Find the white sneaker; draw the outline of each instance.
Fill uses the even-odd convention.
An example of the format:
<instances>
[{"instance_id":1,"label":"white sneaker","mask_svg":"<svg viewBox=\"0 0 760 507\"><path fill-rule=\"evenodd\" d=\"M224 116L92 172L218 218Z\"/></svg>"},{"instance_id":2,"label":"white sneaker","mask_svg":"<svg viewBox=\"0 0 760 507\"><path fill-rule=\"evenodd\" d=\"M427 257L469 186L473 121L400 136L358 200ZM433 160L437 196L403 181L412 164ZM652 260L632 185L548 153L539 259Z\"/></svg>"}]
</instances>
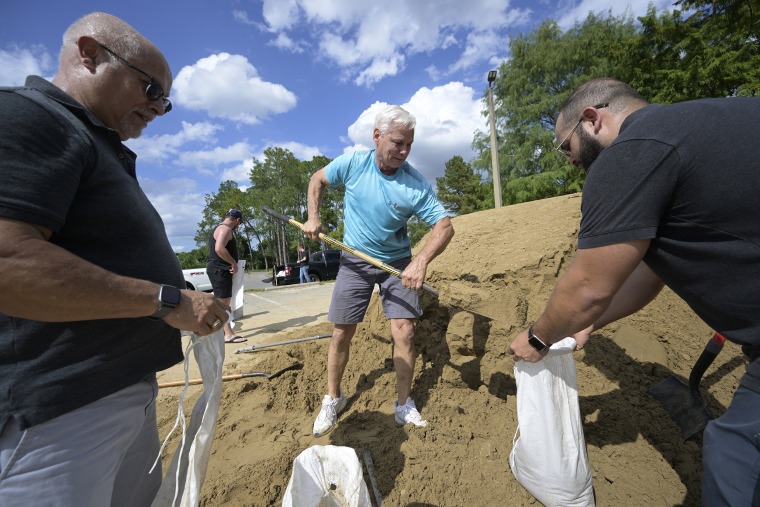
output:
<instances>
[{"instance_id":1,"label":"white sneaker","mask_svg":"<svg viewBox=\"0 0 760 507\"><path fill-rule=\"evenodd\" d=\"M412 423L416 426L422 427L427 426L427 421L423 420L415 405L414 401L409 397L408 397L405 404L399 407L397 400L394 401L395 415L395 419L398 424L403 426L408 423Z\"/></svg>"},{"instance_id":2,"label":"white sneaker","mask_svg":"<svg viewBox=\"0 0 760 507\"><path fill-rule=\"evenodd\" d=\"M320 437L330 431L335 425L337 420L337 416L345 407L347 403L347 399L343 395L341 390L338 399L333 399L330 395L325 395L322 402L322 407L319 414L316 419L313 426L313 433L315 437Z\"/></svg>"}]
</instances>

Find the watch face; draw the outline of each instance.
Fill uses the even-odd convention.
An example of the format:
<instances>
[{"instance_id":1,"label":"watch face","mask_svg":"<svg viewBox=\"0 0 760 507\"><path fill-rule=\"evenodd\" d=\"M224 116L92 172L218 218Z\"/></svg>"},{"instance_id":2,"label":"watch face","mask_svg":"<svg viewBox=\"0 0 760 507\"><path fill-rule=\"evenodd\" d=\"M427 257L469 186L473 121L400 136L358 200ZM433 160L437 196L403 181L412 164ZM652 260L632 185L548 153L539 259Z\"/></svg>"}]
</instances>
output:
<instances>
[{"instance_id":1,"label":"watch face","mask_svg":"<svg viewBox=\"0 0 760 507\"><path fill-rule=\"evenodd\" d=\"M160 298L163 304L174 306L179 305L181 297L181 293L179 289L173 286L163 285L161 291Z\"/></svg>"},{"instance_id":2,"label":"watch face","mask_svg":"<svg viewBox=\"0 0 760 507\"><path fill-rule=\"evenodd\" d=\"M536 337L534 336L530 336L528 340L530 345L535 349L538 351L543 351L548 346L545 344Z\"/></svg>"}]
</instances>

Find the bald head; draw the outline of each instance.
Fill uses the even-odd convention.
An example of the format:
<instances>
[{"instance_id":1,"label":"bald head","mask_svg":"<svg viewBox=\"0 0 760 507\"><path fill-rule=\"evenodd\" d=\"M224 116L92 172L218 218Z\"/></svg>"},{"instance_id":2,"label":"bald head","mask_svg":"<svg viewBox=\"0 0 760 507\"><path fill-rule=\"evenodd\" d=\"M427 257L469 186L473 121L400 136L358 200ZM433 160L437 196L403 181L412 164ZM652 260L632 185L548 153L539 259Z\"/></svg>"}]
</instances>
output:
<instances>
[{"instance_id":1,"label":"bald head","mask_svg":"<svg viewBox=\"0 0 760 507\"><path fill-rule=\"evenodd\" d=\"M172 80L171 71L165 58L156 46L126 22L110 14L96 12L84 16L73 23L64 33L58 72L52 82L79 102L107 126L117 131L122 140L138 137L150 121L166 112Z\"/></svg>"},{"instance_id":2,"label":"bald head","mask_svg":"<svg viewBox=\"0 0 760 507\"><path fill-rule=\"evenodd\" d=\"M561 130L567 129L570 123L575 123L582 115L584 108L591 106L594 107L601 104L609 104L608 109L615 114L628 113L645 106L649 103L634 89L624 82L606 77L590 80L577 88L561 107L556 127Z\"/></svg>"}]
</instances>

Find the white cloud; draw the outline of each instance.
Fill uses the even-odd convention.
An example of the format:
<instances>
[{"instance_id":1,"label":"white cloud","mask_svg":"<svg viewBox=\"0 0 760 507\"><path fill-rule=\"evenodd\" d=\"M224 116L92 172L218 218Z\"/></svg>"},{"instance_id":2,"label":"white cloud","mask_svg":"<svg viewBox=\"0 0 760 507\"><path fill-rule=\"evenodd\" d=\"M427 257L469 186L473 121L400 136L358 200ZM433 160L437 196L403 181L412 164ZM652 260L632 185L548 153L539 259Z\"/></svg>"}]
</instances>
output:
<instances>
[{"instance_id":1,"label":"white cloud","mask_svg":"<svg viewBox=\"0 0 760 507\"><path fill-rule=\"evenodd\" d=\"M303 44L295 41L283 32L280 32L276 38L267 44L276 47L280 49L299 54L304 52Z\"/></svg>"},{"instance_id":2,"label":"white cloud","mask_svg":"<svg viewBox=\"0 0 760 507\"><path fill-rule=\"evenodd\" d=\"M562 29L566 30L572 27L576 21L581 22L588 16L589 12L593 12L597 14L605 14L609 12L616 16L626 13L632 13L637 16L645 14L649 4L652 3L657 11L673 8L674 0L631 0L624 2L611 2L608 0L572 0L570 1L559 2L558 10L555 16L558 24Z\"/></svg>"},{"instance_id":3,"label":"white cloud","mask_svg":"<svg viewBox=\"0 0 760 507\"><path fill-rule=\"evenodd\" d=\"M447 73L459 72L480 63L492 60L498 51L506 52L506 30L529 23L530 9L510 8L510 1L469 0L464 7L460 0L439 0L435 2L422 2L402 0L388 0L382 3L351 0L263 0L263 17L271 32L281 33L307 26L314 39L314 43L303 47L317 47L319 52L318 56L334 63L352 78L356 84L370 86L384 78L396 75L403 70L405 61L417 53L435 51L458 46L458 40L467 32L475 30L477 34L468 36L458 60Z\"/></svg>"},{"instance_id":4,"label":"white cloud","mask_svg":"<svg viewBox=\"0 0 760 507\"><path fill-rule=\"evenodd\" d=\"M140 162L158 162L176 159L180 150L189 144L197 142L204 143L216 143L216 132L224 128L220 125L207 122L191 123L183 121L181 131L175 134L166 134L154 136L142 136L137 139L132 139L125 142L130 148L138 154Z\"/></svg>"},{"instance_id":5,"label":"white cloud","mask_svg":"<svg viewBox=\"0 0 760 507\"><path fill-rule=\"evenodd\" d=\"M35 45L28 48L23 48L16 45L11 45L6 50L0 49L0 86L16 86L23 85L27 76L32 75L44 76L55 73L55 64L53 59L43 46Z\"/></svg>"},{"instance_id":6,"label":"white cloud","mask_svg":"<svg viewBox=\"0 0 760 507\"><path fill-rule=\"evenodd\" d=\"M241 160L248 159L252 156L251 149L247 142L241 141L225 147L218 146L209 150L187 151L180 154L178 158L177 163L181 165L189 165L197 167L210 166L219 166L237 162Z\"/></svg>"},{"instance_id":7,"label":"white cloud","mask_svg":"<svg viewBox=\"0 0 760 507\"><path fill-rule=\"evenodd\" d=\"M248 25L252 25L256 26L258 24L247 16L249 15L245 11L237 10L232 10L233 18L241 23Z\"/></svg>"},{"instance_id":8,"label":"white cloud","mask_svg":"<svg viewBox=\"0 0 760 507\"><path fill-rule=\"evenodd\" d=\"M281 85L268 82L259 77L256 69L244 56L220 53L201 59L193 65L182 68L174 81L173 94L177 104L195 111L202 111L214 118L223 118L246 124L256 124L261 122L262 118L286 112L294 108L297 102L296 95Z\"/></svg>"},{"instance_id":9,"label":"white cloud","mask_svg":"<svg viewBox=\"0 0 760 507\"><path fill-rule=\"evenodd\" d=\"M433 184L436 177L443 176L446 162L456 155L462 156L466 161L474 157L470 145L475 131L486 129L485 121L481 114L482 104L473 89L458 82L453 82L434 88L421 88L404 104L399 105L416 116L415 140L408 161ZM360 114L357 120L348 128L348 139L355 144L345 149L346 152L362 149L374 148L372 134L375 116L389 104L376 102Z\"/></svg>"},{"instance_id":10,"label":"white cloud","mask_svg":"<svg viewBox=\"0 0 760 507\"><path fill-rule=\"evenodd\" d=\"M298 6L296 0L266 0L263 2L262 13L264 18L268 25L273 31L277 31L291 28L298 20Z\"/></svg>"},{"instance_id":11,"label":"white cloud","mask_svg":"<svg viewBox=\"0 0 760 507\"><path fill-rule=\"evenodd\" d=\"M196 181L188 178L175 178L159 182L151 179L141 180L140 184L153 205L159 213L164 223L167 235L175 251L185 251L191 249L194 243L193 239L197 230L197 225L203 212L205 202L203 194L198 191Z\"/></svg>"}]
</instances>

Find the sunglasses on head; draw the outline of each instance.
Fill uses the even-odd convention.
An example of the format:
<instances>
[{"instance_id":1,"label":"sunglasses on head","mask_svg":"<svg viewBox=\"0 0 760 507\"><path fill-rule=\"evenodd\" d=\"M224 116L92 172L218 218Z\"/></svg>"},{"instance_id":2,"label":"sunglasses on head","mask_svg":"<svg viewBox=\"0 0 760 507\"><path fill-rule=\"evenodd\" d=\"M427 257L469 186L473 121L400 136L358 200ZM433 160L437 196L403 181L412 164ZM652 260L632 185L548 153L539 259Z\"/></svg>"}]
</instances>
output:
<instances>
[{"instance_id":1,"label":"sunglasses on head","mask_svg":"<svg viewBox=\"0 0 760 507\"><path fill-rule=\"evenodd\" d=\"M165 114L172 110L172 105L169 99L164 98L164 90L155 78L127 60L109 48L102 44L98 43L102 48L124 63L131 68L139 72L149 78L149 82L145 92L149 101L156 101L163 98L162 102Z\"/></svg>"}]
</instances>

